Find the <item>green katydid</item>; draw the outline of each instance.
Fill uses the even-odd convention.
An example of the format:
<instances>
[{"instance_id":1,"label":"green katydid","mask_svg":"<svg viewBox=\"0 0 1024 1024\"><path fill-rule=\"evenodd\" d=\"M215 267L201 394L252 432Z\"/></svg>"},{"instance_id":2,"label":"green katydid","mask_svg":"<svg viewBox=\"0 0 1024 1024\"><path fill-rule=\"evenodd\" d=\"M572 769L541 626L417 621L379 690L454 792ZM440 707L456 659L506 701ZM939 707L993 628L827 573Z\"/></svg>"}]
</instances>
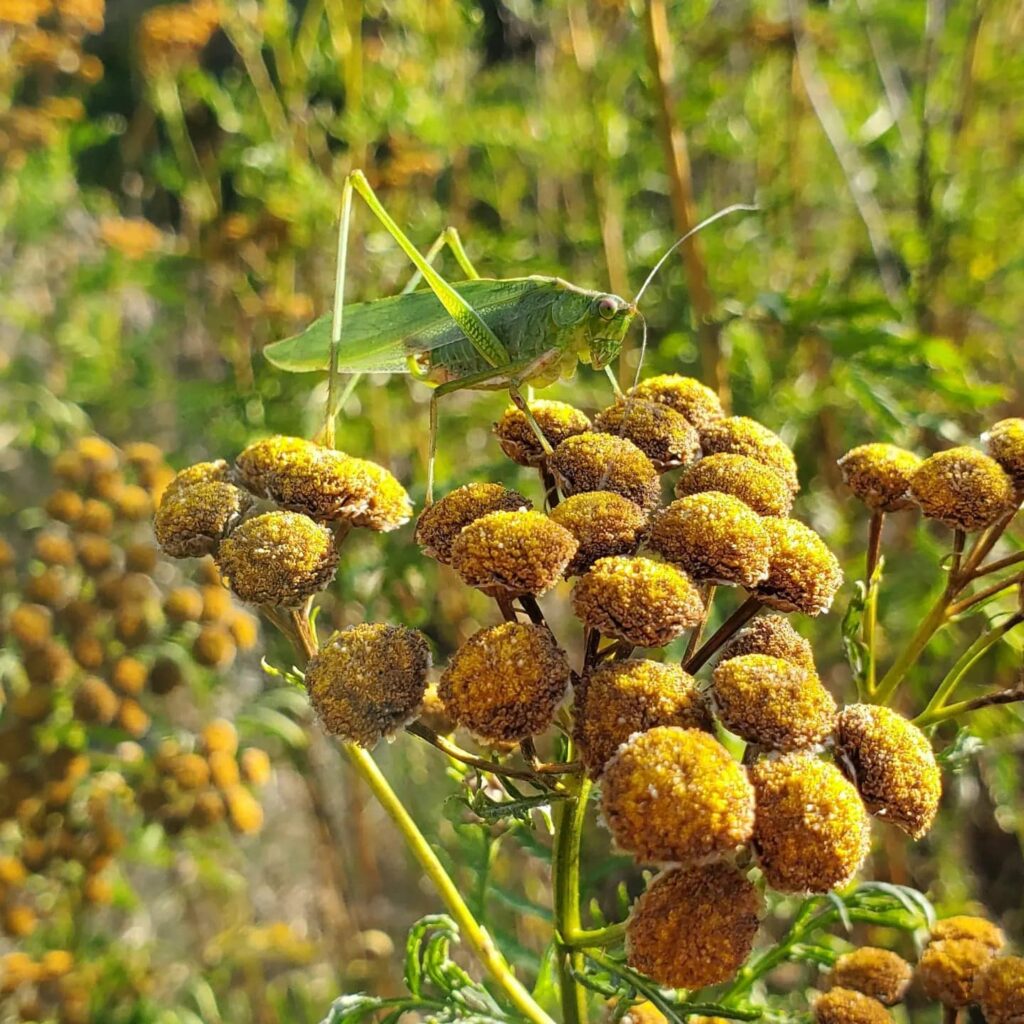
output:
<instances>
[{"instance_id":1,"label":"green katydid","mask_svg":"<svg viewBox=\"0 0 1024 1024\"><path fill-rule=\"evenodd\" d=\"M625 334L639 314L638 303L650 282L671 253L696 232L729 213L757 208L737 203L712 215L681 238L660 258L632 303L612 294L584 289L558 278L537 276L502 279L481 278L472 266L454 229L445 231L424 257L386 211L361 171L349 173L343 187L333 314L321 317L296 336L271 344L264 351L271 364L290 372L329 370L325 442L333 445L334 418L360 374L378 372L409 372L435 387L431 395L427 503L432 501L437 432L437 399L462 389L491 390L507 389L513 402L522 410L545 451L551 451L521 392L525 385L544 387L573 374L579 361L606 371L617 389L610 365L620 352ZM401 295L345 306L344 293L348 235L354 193L360 195L417 270ZM453 286L432 267L432 260L447 244L468 279ZM339 374L355 375L344 395L337 391ZM430 288L413 290L422 277Z\"/></svg>"}]
</instances>

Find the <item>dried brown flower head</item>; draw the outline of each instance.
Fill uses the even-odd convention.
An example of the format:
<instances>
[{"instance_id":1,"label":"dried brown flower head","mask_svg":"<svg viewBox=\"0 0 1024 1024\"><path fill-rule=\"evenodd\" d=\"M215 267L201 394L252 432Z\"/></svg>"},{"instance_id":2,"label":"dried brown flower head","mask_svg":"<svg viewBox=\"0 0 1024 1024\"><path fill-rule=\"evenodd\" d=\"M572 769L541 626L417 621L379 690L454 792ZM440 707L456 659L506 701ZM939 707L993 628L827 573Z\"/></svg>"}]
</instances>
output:
<instances>
[{"instance_id":1,"label":"dried brown flower head","mask_svg":"<svg viewBox=\"0 0 1024 1024\"><path fill-rule=\"evenodd\" d=\"M806 753L794 753L775 760L763 759L750 768L750 776L755 790L757 811L754 833L754 844L767 883L781 892L803 893L810 892L822 893L847 884L859 869L868 851L870 830L868 816L855 789L835 766Z\"/></svg>"},{"instance_id":2,"label":"dried brown flower head","mask_svg":"<svg viewBox=\"0 0 1024 1024\"><path fill-rule=\"evenodd\" d=\"M577 551L578 543L570 532L540 512L529 510L491 512L477 519L462 529L451 548L451 565L466 584L490 593L541 595L561 580L567 566Z\"/></svg>"},{"instance_id":3,"label":"dried brown flower head","mask_svg":"<svg viewBox=\"0 0 1024 1024\"><path fill-rule=\"evenodd\" d=\"M913 970L910 964L894 952L877 947L863 946L841 956L837 960L831 973L831 982L833 986L854 990L877 1000L888 1007L901 1001L912 979Z\"/></svg>"},{"instance_id":4,"label":"dried brown flower head","mask_svg":"<svg viewBox=\"0 0 1024 1024\"><path fill-rule=\"evenodd\" d=\"M520 623L504 623L475 633L453 656L438 685L438 692L446 711L456 722L487 742L510 743L541 733L549 726L569 684L570 672L567 658L546 627Z\"/></svg>"},{"instance_id":5,"label":"dried brown flower head","mask_svg":"<svg viewBox=\"0 0 1024 1024\"><path fill-rule=\"evenodd\" d=\"M572 603L577 617L589 628L639 647L661 647L700 622L703 614L703 603L696 585L681 569L642 557L612 556L599 559L587 573L579 578L573 590Z\"/></svg>"},{"instance_id":6,"label":"dried brown flower head","mask_svg":"<svg viewBox=\"0 0 1024 1024\"><path fill-rule=\"evenodd\" d=\"M714 490L677 499L655 517L650 536L650 547L700 582L741 586L751 589L768 576L770 545L761 517L738 498Z\"/></svg>"},{"instance_id":7,"label":"dried brown flower head","mask_svg":"<svg viewBox=\"0 0 1024 1024\"><path fill-rule=\"evenodd\" d=\"M1024 491L1024 418L1009 418L997 422L982 435L981 440L987 454L995 460L1011 478L1019 495Z\"/></svg>"},{"instance_id":8,"label":"dried brown flower head","mask_svg":"<svg viewBox=\"0 0 1024 1024\"><path fill-rule=\"evenodd\" d=\"M660 483L657 469L647 456L628 439L611 434L599 433L588 433L574 436L561 443L549 458L549 464L564 495L568 496L593 491L609 491L622 495L649 512L660 503Z\"/></svg>"},{"instance_id":9,"label":"dried brown flower head","mask_svg":"<svg viewBox=\"0 0 1024 1024\"><path fill-rule=\"evenodd\" d=\"M975 980L993 957L993 950L983 943L968 939L947 939L931 942L926 948L919 959L916 974L923 991L930 998L950 1007L961 1008L971 1003Z\"/></svg>"},{"instance_id":10,"label":"dried brown flower head","mask_svg":"<svg viewBox=\"0 0 1024 1024\"><path fill-rule=\"evenodd\" d=\"M763 902L754 885L737 869L727 864L714 864L685 869L675 868L658 876L634 905L627 925L626 942L627 964L664 986L698 988L726 981L733 977L750 954L763 908Z\"/></svg>"},{"instance_id":11,"label":"dried brown flower head","mask_svg":"<svg viewBox=\"0 0 1024 1024\"><path fill-rule=\"evenodd\" d=\"M514 406L509 406L494 426L494 430L502 450L508 458L521 465L534 467L539 465L546 457L537 437L522 411ZM531 413L551 447L555 448L566 438L587 432L591 429L590 420L583 412L566 403L546 400L537 400L529 404Z\"/></svg>"},{"instance_id":12,"label":"dried brown flower head","mask_svg":"<svg viewBox=\"0 0 1024 1024\"><path fill-rule=\"evenodd\" d=\"M876 999L849 988L836 987L817 998L814 1004L814 1012L816 1024L891 1024L892 1018L882 1003Z\"/></svg>"},{"instance_id":13,"label":"dried brown flower head","mask_svg":"<svg viewBox=\"0 0 1024 1024\"><path fill-rule=\"evenodd\" d=\"M891 709L878 705L855 704L843 708L838 718L837 746L840 765L848 772L872 813L897 826L914 838L920 838L928 832L936 814L942 790L941 775L929 741L920 729Z\"/></svg>"},{"instance_id":14,"label":"dried brown flower head","mask_svg":"<svg viewBox=\"0 0 1024 1024\"><path fill-rule=\"evenodd\" d=\"M771 552L768 576L757 588L756 593L762 602L781 611L799 611L809 615L818 615L829 610L836 592L842 583L843 575L837 559L817 533L795 519L776 517L765 517L762 522L769 538Z\"/></svg>"},{"instance_id":15,"label":"dried brown flower head","mask_svg":"<svg viewBox=\"0 0 1024 1024\"><path fill-rule=\"evenodd\" d=\"M799 490L796 462L791 449L770 429L752 418L734 416L715 421L701 429L701 442L704 454L708 456L720 453L729 453L745 455L758 461L779 473L794 494Z\"/></svg>"},{"instance_id":16,"label":"dried brown flower head","mask_svg":"<svg viewBox=\"0 0 1024 1024\"><path fill-rule=\"evenodd\" d=\"M912 507L913 503L907 494L911 478L922 462L920 457L902 448L886 443L870 443L853 448L838 460L844 480L853 492L872 511L892 512Z\"/></svg>"},{"instance_id":17,"label":"dried brown flower head","mask_svg":"<svg viewBox=\"0 0 1024 1024\"><path fill-rule=\"evenodd\" d=\"M974 981L973 1000L978 1003L987 1024L1024 1024L1024 958L1010 956L992 960L979 972Z\"/></svg>"},{"instance_id":18,"label":"dried brown flower head","mask_svg":"<svg viewBox=\"0 0 1024 1024\"><path fill-rule=\"evenodd\" d=\"M910 479L910 495L926 517L935 519L952 528L973 532L989 526L1015 504L1014 482L996 460L975 449L963 446L936 453L923 461Z\"/></svg>"},{"instance_id":19,"label":"dried brown flower head","mask_svg":"<svg viewBox=\"0 0 1024 1024\"><path fill-rule=\"evenodd\" d=\"M1005 936L998 926L984 918L965 915L955 915L937 922L931 929L931 940L962 939L969 939L980 942L997 952L1005 946Z\"/></svg>"},{"instance_id":20,"label":"dried brown flower head","mask_svg":"<svg viewBox=\"0 0 1024 1024\"><path fill-rule=\"evenodd\" d=\"M331 531L300 513L276 511L263 514L243 523L219 546L218 565L234 593L244 601L255 604L297 606L329 585L334 576L338 558Z\"/></svg>"},{"instance_id":21,"label":"dried brown flower head","mask_svg":"<svg viewBox=\"0 0 1024 1024\"><path fill-rule=\"evenodd\" d=\"M753 791L744 770L714 737L698 729L660 726L633 736L606 765L602 779L602 812L618 846L634 855L641 862L690 862L731 850L750 839L754 818Z\"/></svg>"},{"instance_id":22,"label":"dried brown flower head","mask_svg":"<svg viewBox=\"0 0 1024 1024\"><path fill-rule=\"evenodd\" d=\"M711 724L708 710L694 679L677 664L630 658L602 665L587 674L575 687L575 735L583 761L592 777L597 778L619 747L633 735L658 726L709 729Z\"/></svg>"},{"instance_id":23,"label":"dried brown flower head","mask_svg":"<svg viewBox=\"0 0 1024 1024\"><path fill-rule=\"evenodd\" d=\"M682 415L700 432L708 425L725 417L720 400L714 391L696 379L674 374L664 374L645 379L628 392L629 396L666 405Z\"/></svg>"},{"instance_id":24,"label":"dried brown flower head","mask_svg":"<svg viewBox=\"0 0 1024 1024\"><path fill-rule=\"evenodd\" d=\"M616 555L634 555L647 534L648 526L648 515L635 503L615 493L604 491L593 491L571 496L552 509L550 518L573 534L579 545L576 553L565 570L565 576L583 575L599 558Z\"/></svg>"},{"instance_id":25,"label":"dried brown flower head","mask_svg":"<svg viewBox=\"0 0 1024 1024\"><path fill-rule=\"evenodd\" d=\"M453 491L423 510L417 521L415 538L426 554L445 564L450 564L452 546L463 528L486 514L497 511L514 511L532 508L532 503L518 492L493 483L470 483Z\"/></svg>"},{"instance_id":26,"label":"dried brown flower head","mask_svg":"<svg viewBox=\"0 0 1024 1024\"><path fill-rule=\"evenodd\" d=\"M721 656L721 661L749 654L762 654L786 660L811 672L816 671L812 647L808 640L799 634L785 617L780 615L760 615L734 637L725 648Z\"/></svg>"},{"instance_id":27,"label":"dried brown flower head","mask_svg":"<svg viewBox=\"0 0 1024 1024\"><path fill-rule=\"evenodd\" d=\"M422 702L431 661L429 648L425 637L415 629L379 623L365 623L333 634L307 665L305 680L311 703L327 730L349 742L371 747L415 718Z\"/></svg>"},{"instance_id":28,"label":"dried brown flower head","mask_svg":"<svg viewBox=\"0 0 1024 1024\"><path fill-rule=\"evenodd\" d=\"M696 430L683 415L667 405L634 397L619 401L603 410L594 419L594 429L599 432L625 437L638 447L661 473L679 466L687 465L700 457L700 439Z\"/></svg>"},{"instance_id":29,"label":"dried brown flower head","mask_svg":"<svg viewBox=\"0 0 1024 1024\"><path fill-rule=\"evenodd\" d=\"M207 482L192 485L165 496L154 519L154 528L157 540L166 553L176 558L195 557L215 552L222 538L227 536L252 504L251 498L238 488L224 482Z\"/></svg>"},{"instance_id":30,"label":"dried brown flower head","mask_svg":"<svg viewBox=\"0 0 1024 1024\"><path fill-rule=\"evenodd\" d=\"M764 516L789 516L793 502L793 494L785 480L779 473L757 460L744 455L726 452L707 456L685 469L676 481L675 492L677 498L709 491L718 491L740 499L755 512Z\"/></svg>"}]
</instances>

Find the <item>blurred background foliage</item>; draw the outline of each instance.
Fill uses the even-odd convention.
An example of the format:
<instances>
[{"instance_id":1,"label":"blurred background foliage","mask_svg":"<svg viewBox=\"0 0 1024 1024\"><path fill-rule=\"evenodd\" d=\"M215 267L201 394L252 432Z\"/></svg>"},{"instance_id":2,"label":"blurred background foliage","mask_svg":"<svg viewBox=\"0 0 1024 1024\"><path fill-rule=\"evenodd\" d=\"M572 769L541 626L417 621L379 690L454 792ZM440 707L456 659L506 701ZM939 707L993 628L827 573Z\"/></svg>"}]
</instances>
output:
<instances>
[{"instance_id":1,"label":"blurred background foliage","mask_svg":"<svg viewBox=\"0 0 1024 1024\"><path fill-rule=\"evenodd\" d=\"M645 298L650 337L643 373L687 372L714 386L734 413L756 415L796 449L803 487L796 510L842 555L849 580L831 617L804 623L827 681L850 699L838 619L862 570L868 517L842 488L834 460L855 443L886 439L924 453L974 438L997 418L1024 413L1021 326L1024 18L1015 0L674 1L636 0L253 0L156 5L122 0L0 0L0 510L11 544L27 559L56 454L93 430L119 443L154 441L173 465L235 454L249 439L270 432L310 434L322 412L323 380L277 373L260 357L263 345L293 332L330 307L340 181L362 167L392 214L422 249L452 223L484 276L552 275L630 296L685 225L730 203L757 201L760 211L727 219L703 233L688 259L671 260ZM278 769L260 838L196 837L136 838L124 877L134 893L86 925L50 914L24 946L37 952L73 941L81 957L144 964L151 995L123 1020L313 1020L338 991L395 990L391 942L433 902L329 746L288 724L305 719L285 683L240 662L212 693L195 690L197 714L223 712L269 741ZM872 862L873 877L920 886L947 909L983 904L1019 941L1024 923L1024 755L1019 707L980 712L953 752L973 750L948 776L944 813L929 839L913 846L885 833ZM486 918L528 972L539 969L535 907L544 904L546 836L525 826L466 827L466 813L423 785L443 770L407 741L383 756L425 823L430 823L470 892L493 883ZM493 613L418 554L410 528L350 543L322 623L391 619L425 629L442 659ZM423 500L427 390L408 379L370 377L349 401L338 445L387 465ZM940 584L949 535L909 517L889 517L882 656L910 635ZM498 479L539 499L538 482L503 460L488 428L504 406L501 395L459 394L442 404L441 490L472 479ZM397 292L411 268L366 211L356 212L347 296L360 300ZM900 699L913 712L977 630L976 619L941 635ZM595 840L588 884L614 916L619 882L637 885L625 861L604 857L605 839ZM1020 669L1021 643L1010 638L975 670L974 686L1010 685ZM592 410L611 400L607 380L586 370L547 393ZM622 358L622 380L636 373L637 337ZM109 964L105 985L123 985ZM267 964L293 964L279 978ZM283 671L286 653L267 652Z\"/></svg>"}]
</instances>

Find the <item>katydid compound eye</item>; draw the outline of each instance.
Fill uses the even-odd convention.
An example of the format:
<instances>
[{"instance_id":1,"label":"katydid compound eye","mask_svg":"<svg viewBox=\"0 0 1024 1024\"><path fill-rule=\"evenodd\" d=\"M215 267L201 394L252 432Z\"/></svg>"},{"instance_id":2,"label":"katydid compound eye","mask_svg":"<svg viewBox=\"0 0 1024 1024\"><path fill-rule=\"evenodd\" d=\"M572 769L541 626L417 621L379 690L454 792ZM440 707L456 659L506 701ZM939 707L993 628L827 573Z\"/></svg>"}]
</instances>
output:
<instances>
[{"instance_id":1,"label":"katydid compound eye","mask_svg":"<svg viewBox=\"0 0 1024 1024\"><path fill-rule=\"evenodd\" d=\"M609 320L615 316L618 308L618 303L612 296L605 296L598 300L597 305L597 309L602 318Z\"/></svg>"}]
</instances>

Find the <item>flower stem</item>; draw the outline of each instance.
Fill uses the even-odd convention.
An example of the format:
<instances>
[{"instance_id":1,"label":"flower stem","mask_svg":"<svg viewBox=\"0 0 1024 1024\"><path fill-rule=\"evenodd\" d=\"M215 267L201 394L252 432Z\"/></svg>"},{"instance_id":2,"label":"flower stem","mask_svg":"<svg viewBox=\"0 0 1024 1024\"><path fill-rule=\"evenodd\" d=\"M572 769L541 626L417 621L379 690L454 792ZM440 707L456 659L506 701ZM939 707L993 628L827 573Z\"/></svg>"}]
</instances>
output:
<instances>
[{"instance_id":1,"label":"flower stem","mask_svg":"<svg viewBox=\"0 0 1024 1024\"><path fill-rule=\"evenodd\" d=\"M913 721L919 726L930 724L935 713L945 707L962 678L987 650L1024 620L1024 614L1017 613L1006 620L1000 625L988 630L975 640L960 657L940 684L921 714Z\"/></svg>"},{"instance_id":2,"label":"flower stem","mask_svg":"<svg viewBox=\"0 0 1024 1024\"><path fill-rule=\"evenodd\" d=\"M573 948L572 940L581 930L580 901L580 849L591 784L587 776L581 775L574 799L562 803L558 811L553 866L554 908L558 965L561 985L562 1024L582 1024L587 1018L586 994L575 978L584 971L583 953Z\"/></svg>"},{"instance_id":3,"label":"flower stem","mask_svg":"<svg viewBox=\"0 0 1024 1024\"><path fill-rule=\"evenodd\" d=\"M691 632L683 658L684 665L692 658L698 647L709 619L716 590L716 586L713 582L703 585L702 592L704 610L701 620Z\"/></svg>"},{"instance_id":4,"label":"flower stem","mask_svg":"<svg viewBox=\"0 0 1024 1024\"><path fill-rule=\"evenodd\" d=\"M569 935L563 934L562 939L564 945L576 948L603 948L617 944L625 936L626 928L626 922L621 922L596 929L581 929Z\"/></svg>"},{"instance_id":5,"label":"flower stem","mask_svg":"<svg viewBox=\"0 0 1024 1024\"><path fill-rule=\"evenodd\" d=\"M760 598L751 593L745 600L694 655L684 662L683 667L688 673L694 673L701 667L741 628L763 607Z\"/></svg>"},{"instance_id":6,"label":"flower stem","mask_svg":"<svg viewBox=\"0 0 1024 1024\"><path fill-rule=\"evenodd\" d=\"M536 1024L555 1024L533 999L525 987L521 984L485 929L477 922L452 879L445 870L434 851L369 753L357 745L346 743L341 746L356 771L367 784L381 806L401 832L409 848L436 889L459 927L461 936L508 999L524 1017Z\"/></svg>"},{"instance_id":7,"label":"flower stem","mask_svg":"<svg viewBox=\"0 0 1024 1024\"><path fill-rule=\"evenodd\" d=\"M909 670L916 662L933 636L948 620L948 610L952 595L948 586L936 601L901 654L882 678L872 696L874 703L887 704Z\"/></svg>"}]
</instances>

